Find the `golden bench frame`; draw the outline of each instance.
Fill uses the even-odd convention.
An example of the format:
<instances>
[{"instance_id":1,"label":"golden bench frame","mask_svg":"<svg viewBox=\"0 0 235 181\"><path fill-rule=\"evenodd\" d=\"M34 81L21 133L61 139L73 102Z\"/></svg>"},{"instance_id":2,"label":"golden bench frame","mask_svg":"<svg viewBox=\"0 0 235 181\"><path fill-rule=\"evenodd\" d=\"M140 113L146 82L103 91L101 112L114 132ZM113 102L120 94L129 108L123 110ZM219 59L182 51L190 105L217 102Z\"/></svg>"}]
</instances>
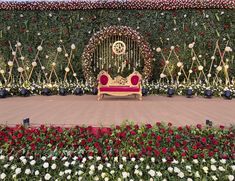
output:
<instances>
[{"instance_id":1,"label":"golden bench frame","mask_svg":"<svg viewBox=\"0 0 235 181\"><path fill-rule=\"evenodd\" d=\"M135 71L127 77L125 78L121 76L114 77L114 79L112 79L110 75L105 71L102 70L98 75L97 77L98 85L98 100L99 100L104 97L105 94L115 96L122 96L135 95L135 99L137 95L140 101L141 99L142 101L142 90L141 81L142 77L140 73L137 71ZM120 92L114 91L116 92L106 91L100 91L100 88L103 87L112 87L110 86L122 87L120 86L134 87L138 87L140 91L136 92L137 91L133 92L128 91L124 92ZM99 80L102 75L106 75L108 78L108 82L106 85L102 85ZM139 82L136 84L138 85L132 85L131 81L131 77L133 76L136 75L139 77Z\"/></svg>"}]
</instances>

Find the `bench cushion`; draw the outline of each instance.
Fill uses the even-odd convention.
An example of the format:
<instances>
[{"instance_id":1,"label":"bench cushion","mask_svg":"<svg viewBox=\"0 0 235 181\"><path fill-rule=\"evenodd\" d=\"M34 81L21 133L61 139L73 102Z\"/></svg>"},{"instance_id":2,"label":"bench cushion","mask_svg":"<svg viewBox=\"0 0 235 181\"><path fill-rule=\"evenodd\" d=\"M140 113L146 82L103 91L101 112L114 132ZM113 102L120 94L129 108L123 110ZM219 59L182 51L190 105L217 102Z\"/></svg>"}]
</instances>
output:
<instances>
[{"instance_id":1,"label":"bench cushion","mask_svg":"<svg viewBox=\"0 0 235 181\"><path fill-rule=\"evenodd\" d=\"M135 75L134 74L131 78L131 84L133 85L137 85L138 84L140 79L139 80L139 76Z\"/></svg>"},{"instance_id":2,"label":"bench cushion","mask_svg":"<svg viewBox=\"0 0 235 181\"><path fill-rule=\"evenodd\" d=\"M107 92L139 92L140 90L140 88L138 87L121 86L113 86L109 87L102 87L101 86L100 91Z\"/></svg>"},{"instance_id":3,"label":"bench cushion","mask_svg":"<svg viewBox=\"0 0 235 181\"><path fill-rule=\"evenodd\" d=\"M101 75L100 79L100 83L103 85L106 85L108 82L108 77L105 75Z\"/></svg>"}]
</instances>

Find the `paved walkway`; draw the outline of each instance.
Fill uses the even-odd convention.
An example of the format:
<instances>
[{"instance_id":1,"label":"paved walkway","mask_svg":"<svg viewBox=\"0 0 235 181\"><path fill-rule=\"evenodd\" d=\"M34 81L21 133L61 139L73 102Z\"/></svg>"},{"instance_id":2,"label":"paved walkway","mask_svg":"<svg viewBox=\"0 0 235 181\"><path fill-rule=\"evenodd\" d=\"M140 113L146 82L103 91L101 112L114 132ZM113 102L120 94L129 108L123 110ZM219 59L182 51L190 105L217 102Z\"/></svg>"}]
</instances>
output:
<instances>
[{"instance_id":1,"label":"paved walkway","mask_svg":"<svg viewBox=\"0 0 235 181\"><path fill-rule=\"evenodd\" d=\"M177 96L170 98L163 96L151 96L143 97L143 101L139 101L133 98L133 96L127 97L112 97L106 96L102 101L97 101L97 97L92 95L76 96L71 95L67 96L33 96L25 98L21 97L13 97L4 99L0 99L0 124L9 124L7 125L21 124L23 118L29 117L31 123L38 125L42 124L71 125L78 125L107 126L120 124L127 120L128 120L138 123L150 123L154 124L158 121L167 122L171 122L175 125L195 125L199 123L204 124L206 119L212 120L216 125L220 125L220 124L228 126L231 124L235 125L235 99L231 100L225 100L222 98L216 98L208 99L197 97L189 99L182 96Z\"/></svg>"}]
</instances>

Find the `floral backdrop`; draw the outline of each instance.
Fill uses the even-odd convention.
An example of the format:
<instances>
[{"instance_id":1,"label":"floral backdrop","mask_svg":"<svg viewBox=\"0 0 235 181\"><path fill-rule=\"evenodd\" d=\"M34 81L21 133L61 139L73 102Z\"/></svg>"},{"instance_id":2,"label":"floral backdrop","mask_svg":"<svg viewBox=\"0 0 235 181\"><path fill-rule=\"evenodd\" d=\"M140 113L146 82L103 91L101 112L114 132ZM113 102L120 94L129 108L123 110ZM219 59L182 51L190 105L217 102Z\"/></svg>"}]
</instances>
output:
<instances>
[{"instance_id":1,"label":"floral backdrop","mask_svg":"<svg viewBox=\"0 0 235 181\"><path fill-rule=\"evenodd\" d=\"M30 88L32 92L38 94L43 87L48 87L57 89L62 86L67 88L70 92L76 86L82 87L86 91L91 91L95 83L84 79L84 74L82 66L82 54L85 48L93 34L98 32L105 27L109 27L113 25L130 27L140 33L150 45L153 54L152 63L151 75L150 79L144 81L144 85L153 93L166 91L164 86L175 86L180 94L179 86L188 87L201 86L197 90L199 95L202 89L219 87L233 90L234 86L235 67L234 62L234 36L235 32L234 23L234 9L186 9L166 11L167 10L120 10L101 9L91 10L59 11L48 10L42 11L13 11L1 9L0 13L0 74L1 86L11 90L13 94L23 87Z\"/></svg>"}]
</instances>

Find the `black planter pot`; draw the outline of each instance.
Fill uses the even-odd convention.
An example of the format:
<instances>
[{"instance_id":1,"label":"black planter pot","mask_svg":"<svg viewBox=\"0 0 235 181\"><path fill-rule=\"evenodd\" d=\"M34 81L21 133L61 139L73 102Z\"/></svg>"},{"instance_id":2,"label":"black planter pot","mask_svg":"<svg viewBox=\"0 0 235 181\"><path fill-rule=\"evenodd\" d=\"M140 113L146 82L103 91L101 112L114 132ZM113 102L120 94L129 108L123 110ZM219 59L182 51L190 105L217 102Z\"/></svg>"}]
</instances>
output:
<instances>
[{"instance_id":1,"label":"black planter pot","mask_svg":"<svg viewBox=\"0 0 235 181\"><path fill-rule=\"evenodd\" d=\"M92 90L92 94L95 95L99 94L98 93L98 90L95 86Z\"/></svg>"},{"instance_id":2,"label":"black planter pot","mask_svg":"<svg viewBox=\"0 0 235 181\"><path fill-rule=\"evenodd\" d=\"M172 97L175 93L175 89L170 87L171 88L168 88L167 92L167 96L170 97Z\"/></svg>"},{"instance_id":3,"label":"black planter pot","mask_svg":"<svg viewBox=\"0 0 235 181\"><path fill-rule=\"evenodd\" d=\"M204 92L204 96L207 98L211 98L213 95L213 94L212 90L208 89L207 88Z\"/></svg>"},{"instance_id":4,"label":"black planter pot","mask_svg":"<svg viewBox=\"0 0 235 181\"><path fill-rule=\"evenodd\" d=\"M148 94L148 90L146 88L142 88L142 96L147 96Z\"/></svg>"},{"instance_id":5,"label":"black planter pot","mask_svg":"<svg viewBox=\"0 0 235 181\"><path fill-rule=\"evenodd\" d=\"M59 95L64 96L67 94L67 90L64 88L60 88L59 91Z\"/></svg>"},{"instance_id":6,"label":"black planter pot","mask_svg":"<svg viewBox=\"0 0 235 181\"><path fill-rule=\"evenodd\" d=\"M20 95L26 97L30 95L30 91L28 89L24 88L23 87L20 91Z\"/></svg>"},{"instance_id":7,"label":"black planter pot","mask_svg":"<svg viewBox=\"0 0 235 181\"><path fill-rule=\"evenodd\" d=\"M5 89L0 89L0 98L6 98L8 95L8 91Z\"/></svg>"},{"instance_id":8,"label":"black planter pot","mask_svg":"<svg viewBox=\"0 0 235 181\"><path fill-rule=\"evenodd\" d=\"M191 98L193 95L193 90L191 89L187 89L186 92L186 96L187 98Z\"/></svg>"},{"instance_id":9,"label":"black planter pot","mask_svg":"<svg viewBox=\"0 0 235 181\"><path fill-rule=\"evenodd\" d=\"M80 87L76 87L78 88L75 88L74 93L75 95L79 95L79 96L83 95L83 91Z\"/></svg>"},{"instance_id":10,"label":"black planter pot","mask_svg":"<svg viewBox=\"0 0 235 181\"><path fill-rule=\"evenodd\" d=\"M42 95L46 96L50 96L52 93L50 89L48 88L44 88L41 93Z\"/></svg>"},{"instance_id":11,"label":"black planter pot","mask_svg":"<svg viewBox=\"0 0 235 181\"><path fill-rule=\"evenodd\" d=\"M230 90L226 90L226 92L225 90L223 95L225 99L227 99L231 100L232 98L232 92Z\"/></svg>"}]
</instances>

